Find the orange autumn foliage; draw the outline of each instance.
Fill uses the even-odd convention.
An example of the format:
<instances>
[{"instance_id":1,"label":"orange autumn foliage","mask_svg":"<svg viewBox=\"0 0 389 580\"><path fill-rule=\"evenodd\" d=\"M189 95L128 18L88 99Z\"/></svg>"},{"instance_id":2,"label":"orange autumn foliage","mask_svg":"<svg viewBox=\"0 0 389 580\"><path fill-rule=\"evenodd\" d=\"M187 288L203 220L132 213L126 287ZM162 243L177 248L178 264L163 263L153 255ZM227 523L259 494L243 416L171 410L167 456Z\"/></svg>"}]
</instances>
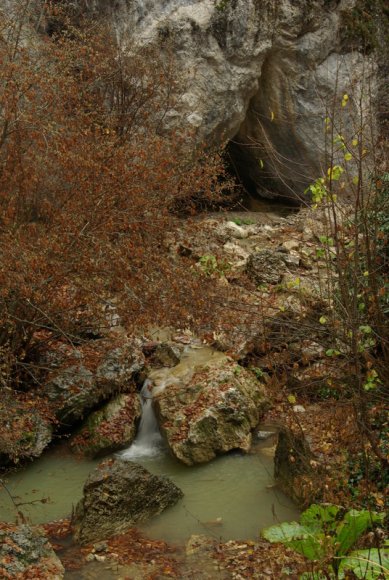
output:
<instances>
[{"instance_id":1,"label":"orange autumn foliage","mask_svg":"<svg viewBox=\"0 0 389 580\"><path fill-rule=\"evenodd\" d=\"M127 329L149 323L166 324L210 315L204 286L183 259L178 262L169 252L165 234L173 236L178 218L173 209L185 207L187 212L200 200L217 199L229 184L220 180L223 170L221 158L196 147L192 134L167 129L163 120L176 104L173 96L177 91L168 51L163 56L152 49L122 51L102 24L91 26L86 22L76 28L62 11L47 7L46 18L53 17L60 23L54 36L38 35L33 28L34 22L26 1L11 19L4 9L0 13L0 253L0 350L3 360L0 372L0 385L19 379L21 373L33 374L34 354L42 341L59 337L76 343L89 332L97 333L108 323L104 308L114 300L116 310Z\"/></svg>"}]
</instances>

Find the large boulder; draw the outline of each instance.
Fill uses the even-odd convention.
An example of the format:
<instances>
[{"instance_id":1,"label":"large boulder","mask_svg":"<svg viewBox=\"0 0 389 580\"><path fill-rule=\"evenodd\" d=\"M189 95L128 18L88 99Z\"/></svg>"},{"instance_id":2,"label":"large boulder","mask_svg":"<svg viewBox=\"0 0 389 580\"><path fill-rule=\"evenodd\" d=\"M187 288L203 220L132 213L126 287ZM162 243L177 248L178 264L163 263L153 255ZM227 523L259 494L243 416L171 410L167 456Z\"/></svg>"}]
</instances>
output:
<instances>
[{"instance_id":1,"label":"large boulder","mask_svg":"<svg viewBox=\"0 0 389 580\"><path fill-rule=\"evenodd\" d=\"M163 392L156 396L155 403L161 431L174 455L185 464L190 465L209 461L219 454L236 449L248 452L251 444L251 432L258 424L267 405L263 387L252 374L227 357L197 370L190 379L166 386Z\"/></svg>"},{"instance_id":2,"label":"large boulder","mask_svg":"<svg viewBox=\"0 0 389 580\"><path fill-rule=\"evenodd\" d=\"M114 452L130 445L134 439L136 434L138 424L141 418L142 408L139 395L136 393L118 395L98 410L90 414L79 431L70 441L71 448L76 452L91 457L95 457Z\"/></svg>"},{"instance_id":3,"label":"large boulder","mask_svg":"<svg viewBox=\"0 0 389 580\"><path fill-rule=\"evenodd\" d=\"M55 409L57 417L64 425L71 425L83 418L87 412L95 407L101 402L108 399L118 393L132 390L133 386L134 376L142 370L144 363L144 357L139 347L131 341L124 341L117 344L110 340L96 340L76 348L72 348L66 344L46 353L44 362L50 370L43 388L44 393Z\"/></svg>"},{"instance_id":4,"label":"large boulder","mask_svg":"<svg viewBox=\"0 0 389 580\"><path fill-rule=\"evenodd\" d=\"M0 523L0 577L4 579L22 580L27 578L31 578L51 580L61 580L64 576L64 569L61 562L56 555L43 532L41 528L33 528L27 525L16 526L12 524L8 524Z\"/></svg>"},{"instance_id":5,"label":"large boulder","mask_svg":"<svg viewBox=\"0 0 389 580\"><path fill-rule=\"evenodd\" d=\"M73 521L76 541L82 544L97 540L102 540L125 531L138 522L142 522L160 513L166 508L175 504L183 495L182 491L166 477L153 475L138 464L118 459L103 461L90 475L85 483L83 499L77 505Z\"/></svg>"}]
</instances>

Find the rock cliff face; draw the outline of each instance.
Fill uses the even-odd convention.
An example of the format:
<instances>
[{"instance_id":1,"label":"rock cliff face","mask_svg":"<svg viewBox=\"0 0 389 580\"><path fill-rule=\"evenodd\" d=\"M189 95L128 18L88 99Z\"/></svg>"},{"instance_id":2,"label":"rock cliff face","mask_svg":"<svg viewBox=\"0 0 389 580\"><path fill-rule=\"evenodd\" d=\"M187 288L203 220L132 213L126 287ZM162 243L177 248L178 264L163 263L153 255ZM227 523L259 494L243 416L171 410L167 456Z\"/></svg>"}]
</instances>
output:
<instances>
[{"instance_id":1,"label":"rock cliff face","mask_svg":"<svg viewBox=\"0 0 389 580\"><path fill-rule=\"evenodd\" d=\"M348 49L340 39L345 15L350 13L357 0L199 0L167 0L157 2L153 0L90 0L83 5L111 19L118 39L123 47L129 47L135 41L138 45L156 43L172 51L179 78L184 82L179 104L169 115L168 122L191 125L206 142L229 138L232 160L243 182L252 193L267 197L277 195L301 198L308 183L317 177L323 157L324 120L334 95L341 95L352 86L356 88L369 69L366 59L359 53Z\"/></svg>"}]
</instances>

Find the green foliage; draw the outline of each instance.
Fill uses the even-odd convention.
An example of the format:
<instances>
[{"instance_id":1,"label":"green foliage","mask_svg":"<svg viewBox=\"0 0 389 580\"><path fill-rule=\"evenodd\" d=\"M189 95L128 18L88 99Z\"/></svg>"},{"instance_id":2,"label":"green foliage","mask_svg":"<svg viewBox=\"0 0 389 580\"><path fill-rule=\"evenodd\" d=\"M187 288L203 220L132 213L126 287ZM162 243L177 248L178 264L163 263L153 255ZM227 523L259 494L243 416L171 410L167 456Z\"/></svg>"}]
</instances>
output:
<instances>
[{"instance_id":1,"label":"green foliage","mask_svg":"<svg viewBox=\"0 0 389 580\"><path fill-rule=\"evenodd\" d=\"M260 379L267 375L266 374L260 367L250 367L249 370L254 373L257 379Z\"/></svg>"},{"instance_id":2,"label":"green foliage","mask_svg":"<svg viewBox=\"0 0 389 580\"><path fill-rule=\"evenodd\" d=\"M377 20L380 19L380 26L385 26L384 22L389 18L389 10L386 0L357 0L352 9L344 10L341 13L343 22L341 27L343 43L348 47L354 50L361 50L368 53L374 50L382 48L379 41L379 36L377 33Z\"/></svg>"},{"instance_id":3,"label":"green foliage","mask_svg":"<svg viewBox=\"0 0 389 580\"><path fill-rule=\"evenodd\" d=\"M300 523L294 522L281 524L272 526L262 531L263 538L271 542L280 542L295 550L310 560L315 561L322 561L332 558L332 568L336 574L342 561L342 557L346 555L363 533L377 524L383 523L384 515L366 510L350 510L346 512L343 508L333 505L325 505L313 504L300 516Z\"/></svg>"},{"instance_id":4,"label":"green foliage","mask_svg":"<svg viewBox=\"0 0 389 580\"><path fill-rule=\"evenodd\" d=\"M325 183L325 179L322 177L316 180L313 184L309 185L305 192L306 194L310 194L314 203L317 204L321 203L327 197L328 193L327 187Z\"/></svg>"},{"instance_id":5,"label":"green foliage","mask_svg":"<svg viewBox=\"0 0 389 580\"><path fill-rule=\"evenodd\" d=\"M230 263L226 260L222 260L218 259L215 255L211 254L207 254L202 256L198 262L202 271L208 276L216 275L222 278L231 268Z\"/></svg>"},{"instance_id":6,"label":"green foliage","mask_svg":"<svg viewBox=\"0 0 389 580\"><path fill-rule=\"evenodd\" d=\"M384 547L379 550L376 548L353 551L350 555L342 560L339 567L338 576L341 579L349 577L348 573L351 571L356 578L367 580L374 580L380 577L383 578L389 576L389 542L386 542Z\"/></svg>"},{"instance_id":7,"label":"green foliage","mask_svg":"<svg viewBox=\"0 0 389 580\"><path fill-rule=\"evenodd\" d=\"M220 0L215 3L215 7L219 12L223 12L227 10L229 4L229 0Z\"/></svg>"}]
</instances>

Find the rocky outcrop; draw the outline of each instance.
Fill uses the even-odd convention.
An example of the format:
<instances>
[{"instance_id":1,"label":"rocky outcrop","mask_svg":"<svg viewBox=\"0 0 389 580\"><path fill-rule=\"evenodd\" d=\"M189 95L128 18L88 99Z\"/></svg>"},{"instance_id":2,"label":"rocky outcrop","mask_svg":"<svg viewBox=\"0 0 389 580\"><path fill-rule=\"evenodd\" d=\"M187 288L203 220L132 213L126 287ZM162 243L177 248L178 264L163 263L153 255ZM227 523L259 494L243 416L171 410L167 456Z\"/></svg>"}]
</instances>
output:
<instances>
[{"instance_id":1,"label":"rocky outcrop","mask_svg":"<svg viewBox=\"0 0 389 580\"><path fill-rule=\"evenodd\" d=\"M175 504L183 495L180 489L166 477L153 475L141 466L131 462L116 459L103 462L89 475L84 487L84 494L82 500L78 503L73 520L76 541L82 544L97 540L102 540L123 532L138 522L142 522L160 513L166 508Z\"/></svg>"},{"instance_id":2,"label":"rocky outcrop","mask_svg":"<svg viewBox=\"0 0 389 580\"><path fill-rule=\"evenodd\" d=\"M76 452L91 457L95 457L114 452L130 445L135 437L138 423L139 423L142 411L139 395L135 393L120 394L105 405L100 409L94 412L89 416L80 430L70 441L71 448Z\"/></svg>"},{"instance_id":3,"label":"rocky outcrop","mask_svg":"<svg viewBox=\"0 0 389 580\"><path fill-rule=\"evenodd\" d=\"M266 406L263 387L253 375L226 357L216 363L211 363L196 372L189 380L176 384L168 385L162 393L156 397L155 403L161 431L174 455L181 461L188 465L210 461L218 454L237 449L248 452L251 444L251 432L258 424Z\"/></svg>"},{"instance_id":4,"label":"rocky outcrop","mask_svg":"<svg viewBox=\"0 0 389 580\"><path fill-rule=\"evenodd\" d=\"M349 110L357 108L358 83L366 82L371 70L370 61L344 40L345 16L352 14L356 0L273 0L265 2L254 0L202 0L198 1L166 0L162 4L153 0L146 3L142 0L110 2L96 0L88 3L88 8L111 20L117 37L124 49L134 45L155 44L161 48L161 52L172 55L177 78L181 80L179 101L165 116L165 122L174 126L185 124L197 131L200 140L219 142L223 139L232 139L230 149L234 164L243 182L251 192L270 197L276 194L296 198L304 198L304 188L319 175L324 145L324 120L336 94L340 96L354 86L356 100L349 99ZM351 128L351 114L342 112L343 129Z\"/></svg>"},{"instance_id":5,"label":"rocky outcrop","mask_svg":"<svg viewBox=\"0 0 389 580\"><path fill-rule=\"evenodd\" d=\"M0 577L6 579L15 579L36 578L50 580L61 580L64 576L64 569L60 561L53 550L42 530L38 528L33 528L27 525L16 526L11 524L0 523Z\"/></svg>"},{"instance_id":6,"label":"rocky outcrop","mask_svg":"<svg viewBox=\"0 0 389 580\"><path fill-rule=\"evenodd\" d=\"M62 345L58 348L46 353L44 363L50 370L43 388L43 392L54 408L58 419L65 425L72 425L102 401L109 399L114 394L132 389L134 376L141 371L144 363L144 357L139 348L130 341L117 344L108 340L97 340L76 348L71 348L67 345Z\"/></svg>"}]
</instances>

